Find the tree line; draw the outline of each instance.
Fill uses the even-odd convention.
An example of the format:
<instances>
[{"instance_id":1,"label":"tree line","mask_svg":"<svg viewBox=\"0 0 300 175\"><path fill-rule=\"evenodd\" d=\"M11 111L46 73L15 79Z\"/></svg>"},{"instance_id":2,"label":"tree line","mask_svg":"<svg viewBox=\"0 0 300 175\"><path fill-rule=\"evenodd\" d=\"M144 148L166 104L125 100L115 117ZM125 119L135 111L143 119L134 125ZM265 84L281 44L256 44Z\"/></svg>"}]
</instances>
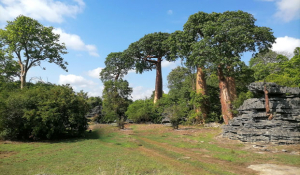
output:
<instances>
[{"instance_id":1,"label":"tree line","mask_svg":"<svg viewBox=\"0 0 300 175\"><path fill-rule=\"evenodd\" d=\"M162 116L171 113L179 120L183 118L189 123L204 123L208 121L223 121L226 125L236 114L236 108L246 99L254 95L247 91L247 84L256 81L269 81L288 86L299 86L299 76L294 76L299 74L299 48L295 48L295 56L290 60L285 56L270 50L276 38L270 28L255 25L256 20L251 14L241 11L229 11L222 13L211 13L199 12L190 16L188 20L184 25L183 30L170 33L158 32L147 34L136 42L130 44L127 49L122 52L115 52L108 55L105 62L106 66L99 75L104 83L105 88L103 92L103 110L104 114L115 111L116 119L120 120L126 116L137 121L161 121ZM123 78L131 69L135 69L138 74L156 69L155 90L151 99L139 100L132 103L128 99L131 89ZM170 90L168 94L163 94L161 64L162 60L175 61L181 59L184 66L174 69L168 76L168 86ZM245 52L252 52L253 56L248 67L240 58ZM125 100L124 105L129 109L116 112L120 107L121 99ZM122 98L121 92L126 92L126 97ZM283 83L282 77L286 77ZM113 97L108 95L109 91ZM114 107L110 109L105 106ZM153 100L152 105L149 101Z\"/></svg>"},{"instance_id":2,"label":"tree line","mask_svg":"<svg viewBox=\"0 0 300 175\"><path fill-rule=\"evenodd\" d=\"M136 122L148 122L161 123L163 118L169 118L171 123L176 127L179 123L190 124L199 124L212 121L226 123L236 115L236 109L246 99L255 95L247 91L247 84L256 81L264 81L273 82L285 86L300 87L300 68L299 47L295 48L294 56L290 59L282 53L277 53L270 50L275 38L270 28L255 25L256 20L251 14L241 11L228 11L223 13L211 13L199 12L191 15L182 30L171 33L158 32L147 34L137 41L132 43L123 52L112 52L106 57L105 67L99 75L104 85L102 99L98 97L88 97L86 93L82 91L77 93L68 85L61 86L48 83L26 83L26 77L29 70L35 66L40 66L43 61L56 64L66 71L68 63L64 61L63 55L67 53L65 45L59 42L59 35L53 33L53 27L45 27L35 20L25 16L19 16L13 21L9 21L4 29L0 29L0 137L11 139L47 139L58 138L62 136L74 136L82 135L87 128L87 120L84 116L92 108L96 106L102 106L102 113L94 121L105 123L117 121L122 128L126 119L130 119ZM127 73L133 69L138 73L156 70L155 90L150 98L131 101L132 89L124 78ZM161 64L163 60L170 61L181 60L182 65L172 70L168 76L168 93L163 93L162 72ZM253 56L247 66L240 57L246 52L252 52ZM17 76L20 80L16 81Z\"/></svg>"}]
</instances>

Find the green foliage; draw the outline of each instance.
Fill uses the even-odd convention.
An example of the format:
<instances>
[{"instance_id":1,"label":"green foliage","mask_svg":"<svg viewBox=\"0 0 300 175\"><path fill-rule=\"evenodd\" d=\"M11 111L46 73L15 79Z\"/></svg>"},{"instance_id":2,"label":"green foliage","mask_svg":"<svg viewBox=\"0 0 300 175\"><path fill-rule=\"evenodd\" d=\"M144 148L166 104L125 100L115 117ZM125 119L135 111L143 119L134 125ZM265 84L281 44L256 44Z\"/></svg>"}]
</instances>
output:
<instances>
[{"instance_id":1,"label":"green foliage","mask_svg":"<svg viewBox=\"0 0 300 175\"><path fill-rule=\"evenodd\" d=\"M175 105L165 108L163 114L164 116L169 118L173 128L176 129L178 129L180 121L184 118L186 114L185 115L185 110L179 105Z\"/></svg>"},{"instance_id":2,"label":"green foliage","mask_svg":"<svg viewBox=\"0 0 300 175\"><path fill-rule=\"evenodd\" d=\"M279 66L289 60L288 59L288 58L273 51L267 51L269 52L264 52L256 54L256 56L250 59L249 64L250 68L254 71L254 77L256 81L263 80L269 75L280 71L281 70L281 66Z\"/></svg>"},{"instance_id":3,"label":"green foliage","mask_svg":"<svg viewBox=\"0 0 300 175\"><path fill-rule=\"evenodd\" d=\"M157 113L152 99L146 99L142 100L137 100L130 104L125 114L129 118L127 119L132 119L135 123L147 122L151 121L152 122L157 123L162 120L161 119L160 115Z\"/></svg>"},{"instance_id":4,"label":"green foliage","mask_svg":"<svg viewBox=\"0 0 300 175\"><path fill-rule=\"evenodd\" d=\"M18 61L13 60L13 55L7 50L9 49L2 47L4 46L2 42L0 37L0 82L9 82L13 81L13 78L19 76L19 72L20 68L17 62Z\"/></svg>"},{"instance_id":5,"label":"green foliage","mask_svg":"<svg viewBox=\"0 0 300 175\"><path fill-rule=\"evenodd\" d=\"M272 33L270 28L264 27L259 27L254 24L255 18L249 13L241 11L227 11L223 13L214 13L208 14L203 12L199 12L190 16L184 27L185 38L192 43L188 49L191 54L188 59L190 59L192 64L201 67L208 67L212 70L216 70L218 66L222 68L225 73L229 71L227 71L228 66L232 68L240 64L240 58L243 52L252 51L252 52L269 49L275 41L275 38Z\"/></svg>"},{"instance_id":6,"label":"green foliage","mask_svg":"<svg viewBox=\"0 0 300 175\"><path fill-rule=\"evenodd\" d=\"M232 103L233 107L233 112L236 116L238 113L237 109L243 104L245 100L249 99L254 97L254 94L250 91L246 91L248 92L242 92L239 94L237 99Z\"/></svg>"},{"instance_id":7,"label":"green foliage","mask_svg":"<svg viewBox=\"0 0 300 175\"><path fill-rule=\"evenodd\" d=\"M143 37L139 40L129 45L128 49L124 52L128 55L129 55L134 58L137 58L135 64L136 72L140 73L154 69L156 69L156 63L160 64L154 59L160 59L164 57L168 60L170 60L169 55L168 57L169 51L169 46L168 41L169 33L156 32L154 33L148 34Z\"/></svg>"},{"instance_id":8,"label":"green foliage","mask_svg":"<svg viewBox=\"0 0 300 175\"><path fill-rule=\"evenodd\" d=\"M46 27L39 23L38 21L28 17L20 15L13 21L8 21L5 30L0 29L0 39L8 49L9 53L14 53L20 65L20 76L22 81L21 88L25 83L26 79L26 75L29 69L34 66L41 66L41 61L47 61L50 63L55 63L63 69L67 71L66 67L67 63L63 59L61 55L66 54L66 48L64 44L59 43L59 35L53 33L53 27Z\"/></svg>"},{"instance_id":9,"label":"green foliage","mask_svg":"<svg viewBox=\"0 0 300 175\"><path fill-rule=\"evenodd\" d=\"M127 54L122 52L111 52L106 58L105 63L106 67L100 72L100 77L103 82L108 80L112 80L122 78L127 74L129 70L133 69L134 63L134 59Z\"/></svg>"},{"instance_id":10,"label":"green foliage","mask_svg":"<svg viewBox=\"0 0 300 175\"><path fill-rule=\"evenodd\" d=\"M132 88L129 87L129 83L125 80L120 79L115 81L109 80L104 82L103 98L103 106L102 111L104 116L103 117L102 122L112 122L115 120L121 120L121 118L125 118L125 113L131 101L130 102L129 98L132 92Z\"/></svg>"},{"instance_id":11,"label":"green foliage","mask_svg":"<svg viewBox=\"0 0 300 175\"><path fill-rule=\"evenodd\" d=\"M35 140L42 139L54 139L66 136L80 136L87 128L87 121L84 116L88 110L88 106L85 99L76 95L70 86L60 86L48 84L38 84L32 87L10 92L5 92L9 94L8 98L3 90L1 94L2 104L0 110L1 122L1 126L0 130L2 135L5 139L31 139Z\"/></svg>"},{"instance_id":12,"label":"green foliage","mask_svg":"<svg viewBox=\"0 0 300 175\"><path fill-rule=\"evenodd\" d=\"M266 77L266 81L271 82L277 83L279 85L291 87L300 87L300 54L296 55L288 61L282 62L284 63L279 64L279 71L275 72L271 74ZM295 50L295 53L297 53L297 47Z\"/></svg>"},{"instance_id":13,"label":"green foliage","mask_svg":"<svg viewBox=\"0 0 300 175\"><path fill-rule=\"evenodd\" d=\"M102 106L102 99L99 97L89 97L87 100L88 105L89 103L90 109L91 109L97 106Z\"/></svg>"}]
</instances>

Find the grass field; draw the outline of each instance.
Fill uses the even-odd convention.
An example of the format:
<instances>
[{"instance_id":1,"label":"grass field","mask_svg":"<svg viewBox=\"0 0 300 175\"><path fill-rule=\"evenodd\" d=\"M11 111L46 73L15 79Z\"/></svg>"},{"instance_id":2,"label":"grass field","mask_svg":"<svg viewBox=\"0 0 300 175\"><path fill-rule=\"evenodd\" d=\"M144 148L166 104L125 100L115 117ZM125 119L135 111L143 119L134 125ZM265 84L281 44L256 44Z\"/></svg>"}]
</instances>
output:
<instances>
[{"instance_id":1,"label":"grass field","mask_svg":"<svg viewBox=\"0 0 300 175\"><path fill-rule=\"evenodd\" d=\"M119 130L118 128L108 125L92 125L93 133L87 133L85 138L63 140L48 142L16 142L6 141L0 142L0 174L6 175L13 174L119 174L229 174L256 174L258 173L246 167L253 164L268 163L300 167L300 156L289 153L300 149L299 145L279 146L268 146L267 150L262 150L255 148L250 144L244 144L239 142L226 139L220 136L221 128L207 128L192 126L181 127L179 130L173 130L172 128L160 125L126 125L126 130ZM288 152L281 152L283 148Z\"/></svg>"}]
</instances>

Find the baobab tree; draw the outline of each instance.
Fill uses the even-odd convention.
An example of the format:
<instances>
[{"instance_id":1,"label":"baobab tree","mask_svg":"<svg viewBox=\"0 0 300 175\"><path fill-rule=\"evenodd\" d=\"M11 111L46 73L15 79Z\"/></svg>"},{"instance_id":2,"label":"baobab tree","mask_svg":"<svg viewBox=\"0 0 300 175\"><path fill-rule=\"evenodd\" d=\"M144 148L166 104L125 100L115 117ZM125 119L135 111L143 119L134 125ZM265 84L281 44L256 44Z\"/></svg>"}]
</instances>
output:
<instances>
[{"instance_id":1,"label":"baobab tree","mask_svg":"<svg viewBox=\"0 0 300 175\"><path fill-rule=\"evenodd\" d=\"M191 36L195 41L191 47L193 48L190 56L193 61L201 68L205 67L217 71L219 81L220 95L220 99L222 107L222 113L224 121L227 125L229 119L233 118L231 103L236 98L235 81L235 66L241 65L241 57L244 52L254 52L268 50L276 40L270 28L264 27L259 27L255 25L255 18L249 13L241 11L229 11L222 13L214 13L208 14L203 12L199 12L193 15L192 14L184 27L184 31L188 31L190 33L197 33Z\"/></svg>"},{"instance_id":2,"label":"baobab tree","mask_svg":"<svg viewBox=\"0 0 300 175\"><path fill-rule=\"evenodd\" d=\"M135 59L135 68L137 73L142 73L145 71L150 71L148 70L156 69L155 92L154 99L154 103L155 103L161 98L163 93L162 74L161 64L163 60L163 59L170 60L171 60L168 54L169 54L169 49L168 38L170 34L168 33L157 32L149 34L148 34L143 37L139 40L129 45L128 49L124 51L126 52L125 53L131 56L131 57Z\"/></svg>"}]
</instances>

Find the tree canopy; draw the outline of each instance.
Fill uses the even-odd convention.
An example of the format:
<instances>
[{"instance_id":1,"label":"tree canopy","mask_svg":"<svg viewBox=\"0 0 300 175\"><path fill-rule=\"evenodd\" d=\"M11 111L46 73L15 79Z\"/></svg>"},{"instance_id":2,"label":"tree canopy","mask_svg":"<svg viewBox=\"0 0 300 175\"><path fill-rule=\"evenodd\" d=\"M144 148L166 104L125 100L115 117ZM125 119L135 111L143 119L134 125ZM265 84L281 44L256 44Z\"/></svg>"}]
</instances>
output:
<instances>
[{"instance_id":1,"label":"tree canopy","mask_svg":"<svg viewBox=\"0 0 300 175\"><path fill-rule=\"evenodd\" d=\"M38 21L28 17L20 15L13 21L9 21L4 30L0 29L0 38L7 47L10 53L13 53L16 57L18 61L20 68L21 88L23 88L26 82L26 76L29 69L34 66L41 66L41 61L47 61L50 63L55 63L63 69L67 71L66 65L67 64L62 57L62 55L67 53L66 48L64 44L59 43L59 35L53 33L53 27L46 27L39 23Z\"/></svg>"},{"instance_id":2,"label":"tree canopy","mask_svg":"<svg viewBox=\"0 0 300 175\"><path fill-rule=\"evenodd\" d=\"M141 73L145 71L149 71L153 69L156 69L156 75L155 90L154 103L156 103L156 101L162 97L162 86L163 88L162 79L161 63L165 57L166 60L170 60L170 55L169 57L170 50L168 42L169 33L156 32L154 33L148 34L143 37L139 40L129 45L128 49L124 51L129 55L135 59L135 66L136 72Z\"/></svg>"},{"instance_id":3,"label":"tree canopy","mask_svg":"<svg viewBox=\"0 0 300 175\"><path fill-rule=\"evenodd\" d=\"M100 74L100 77L103 82L109 80L118 80L119 78L123 78L128 72L129 70L133 69L134 63L134 62L133 58L126 54L122 52L111 52L106 58L105 63L106 67L103 69L102 70Z\"/></svg>"}]
</instances>

